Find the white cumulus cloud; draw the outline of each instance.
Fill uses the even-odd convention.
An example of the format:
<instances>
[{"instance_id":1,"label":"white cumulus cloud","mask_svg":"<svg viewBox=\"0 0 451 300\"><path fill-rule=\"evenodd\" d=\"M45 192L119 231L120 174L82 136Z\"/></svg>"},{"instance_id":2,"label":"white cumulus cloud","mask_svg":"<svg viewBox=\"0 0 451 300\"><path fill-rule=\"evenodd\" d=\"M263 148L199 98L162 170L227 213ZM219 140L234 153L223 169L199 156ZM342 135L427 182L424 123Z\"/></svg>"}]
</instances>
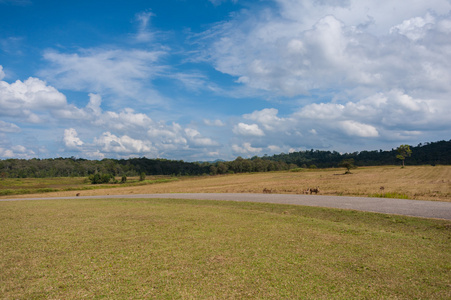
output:
<instances>
[{"instance_id":1,"label":"white cumulus cloud","mask_svg":"<svg viewBox=\"0 0 451 300\"><path fill-rule=\"evenodd\" d=\"M202 137L202 136L199 131L196 130L191 128L185 128L185 133L188 139L192 142L193 146L209 147L210 146L219 146L219 144L211 139L210 138Z\"/></svg>"},{"instance_id":2,"label":"white cumulus cloud","mask_svg":"<svg viewBox=\"0 0 451 300\"><path fill-rule=\"evenodd\" d=\"M238 154L243 155L255 154L259 153L264 149L256 147L252 147L251 143L247 142L246 142L241 145L235 145L237 144L232 145L232 148L233 152Z\"/></svg>"},{"instance_id":3,"label":"white cumulus cloud","mask_svg":"<svg viewBox=\"0 0 451 300\"><path fill-rule=\"evenodd\" d=\"M339 126L341 126L344 131L345 132L349 135L353 136L366 137L377 137L379 134L377 130L374 126L369 125L360 123L355 121L347 120L348 121L343 121L339 122Z\"/></svg>"},{"instance_id":4,"label":"white cumulus cloud","mask_svg":"<svg viewBox=\"0 0 451 300\"><path fill-rule=\"evenodd\" d=\"M44 115L47 115L48 112L63 108L67 106L66 97L52 86L47 85L47 83L37 78L31 77L24 81L18 80L11 84L4 81L0 81L0 116L16 117L34 123L41 122Z\"/></svg>"},{"instance_id":5,"label":"white cumulus cloud","mask_svg":"<svg viewBox=\"0 0 451 300\"><path fill-rule=\"evenodd\" d=\"M283 127L287 120L283 118L279 118L278 115L278 110L274 108L268 108L258 111L254 111L253 113L242 116L246 119L252 120L257 122L262 125L265 130L280 130L278 131L285 129L281 127Z\"/></svg>"},{"instance_id":6,"label":"white cumulus cloud","mask_svg":"<svg viewBox=\"0 0 451 300\"><path fill-rule=\"evenodd\" d=\"M148 153L152 151L152 147L151 143L146 141L134 139L126 135L120 137L113 134L109 132L105 132L98 138L94 138L94 144L101 148L102 151L111 153L130 154Z\"/></svg>"},{"instance_id":7,"label":"white cumulus cloud","mask_svg":"<svg viewBox=\"0 0 451 300\"><path fill-rule=\"evenodd\" d=\"M249 136L264 136L265 134L259 127L257 124L252 124L240 123L236 125L235 125L233 129L233 132L238 135Z\"/></svg>"},{"instance_id":8,"label":"white cumulus cloud","mask_svg":"<svg viewBox=\"0 0 451 300\"><path fill-rule=\"evenodd\" d=\"M21 145L15 145L9 148L4 148L0 147L0 157L11 158L32 159L30 158L36 157L36 153L32 150L28 149L25 147Z\"/></svg>"},{"instance_id":9,"label":"white cumulus cloud","mask_svg":"<svg viewBox=\"0 0 451 300\"><path fill-rule=\"evenodd\" d=\"M63 141L65 145L67 148L72 150L76 150L81 146L83 146L84 142L79 139L81 138L78 138L78 134L76 130L73 128L69 128L71 129L65 129L64 132L64 136Z\"/></svg>"},{"instance_id":10,"label":"white cumulus cloud","mask_svg":"<svg viewBox=\"0 0 451 300\"><path fill-rule=\"evenodd\" d=\"M400 24L394 26L390 29L390 33L396 32L405 36L414 41L424 37L427 33L426 31L431 28L435 23L435 18L428 14L424 17L415 17L404 21Z\"/></svg>"},{"instance_id":11,"label":"white cumulus cloud","mask_svg":"<svg viewBox=\"0 0 451 300\"><path fill-rule=\"evenodd\" d=\"M293 97L300 95L312 95L303 102L315 101L316 106L308 106L303 112L304 117L312 118L335 119L343 113L345 103L362 106L361 100L379 93L389 95L394 90L400 90L414 99L422 99L420 103L408 100L403 104L392 99L385 105L385 112L396 111L400 106L408 104L410 110L416 105L416 112L423 111L425 119L434 119L432 110L427 113L423 105L449 111L448 99L451 95L451 37L451 2L444 0L422 1L361 1L355 0L333 1L278 0L272 8L252 6L234 15L226 22L219 23L201 36L200 43L204 42L205 49L202 58L212 64L218 71L233 76L242 88L255 95L284 96L281 101L293 102ZM268 130L275 127L262 122L262 128ZM316 95L321 95L321 101L315 99ZM373 115L380 120L384 115ZM402 119L408 123L417 121ZM378 109L367 106L373 111Z\"/></svg>"}]
</instances>

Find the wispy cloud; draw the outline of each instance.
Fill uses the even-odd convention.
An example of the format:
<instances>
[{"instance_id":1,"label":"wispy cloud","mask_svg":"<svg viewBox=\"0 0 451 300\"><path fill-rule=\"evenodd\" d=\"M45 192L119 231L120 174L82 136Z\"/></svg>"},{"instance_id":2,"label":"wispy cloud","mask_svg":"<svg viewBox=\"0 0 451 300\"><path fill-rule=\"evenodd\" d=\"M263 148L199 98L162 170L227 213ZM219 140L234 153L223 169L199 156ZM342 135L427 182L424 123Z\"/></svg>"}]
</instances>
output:
<instances>
[{"instance_id":1,"label":"wispy cloud","mask_svg":"<svg viewBox=\"0 0 451 300\"><path fill-rule=\"evenodd\" d=\"M152 101L149 97L145 97L146 94L157 95L156 89L152 89L151 80L165 72L166 66L161 64L160 59L167 54L165 51L150 51L131 49L132 50L110 49L83 49L76 53L70 54L49 50L44 53L44 58L50 62L50 67L40 72L40 75L48 79L48 81L54 83L58 88L107 94L113 94L118 97L123 98L129 98L137 100L144 98L148 101Z\"/></svg>"},{"instance_id":2,"label":"wispy cloud","mask_svg":"<svg viewBox=\"0 0 451 300\"><path fill-rule=\"evenodd\" d=\"M147 11L143 12L137 13L135 18L138 25L138 32L136 35L136 40L139 42L149 42L153 40L154 35L150 28L149 29L151 22L151 18L156 15L150 11Z\"/></svg>"},{"instance_id":3,"label":"wispy cloud","mask_svg":"<svg viewBox=\"0 0 451 300\"><path fill-rule=\"evenodd\" d=\"M21 131L21 130L17 125L12 123L6 122L0 120L0 132L13 133L17 133Z\"/></svg>"}]
</instances>

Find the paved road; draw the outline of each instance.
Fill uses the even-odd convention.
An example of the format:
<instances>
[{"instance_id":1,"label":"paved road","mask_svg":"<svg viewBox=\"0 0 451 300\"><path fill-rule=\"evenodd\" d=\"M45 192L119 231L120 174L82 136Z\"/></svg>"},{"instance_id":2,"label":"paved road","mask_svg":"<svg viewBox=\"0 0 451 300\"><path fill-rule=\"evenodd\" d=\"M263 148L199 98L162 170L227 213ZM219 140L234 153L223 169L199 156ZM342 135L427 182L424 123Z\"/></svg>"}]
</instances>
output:
<instances>
[{"instance_id":1,"label":"paved road","mask_svg":"<svg viewBox=\"0 0 451 300\"><path fill-rule=\"evenodd\" d=\"M325 207L345 209L392 214L429 218L434 218L451 220L451 202L425 201L384 198L351 197L335 196L309 195L273 194L253 194L231 193L173 193L171 194L141 194L92 196L45 198L28 198L6 199L0 199L0 201L35 200L74 199L123 198L161 198L184 199L217 200L255 202L286 204Z\"/></svg>"}]
</instances>

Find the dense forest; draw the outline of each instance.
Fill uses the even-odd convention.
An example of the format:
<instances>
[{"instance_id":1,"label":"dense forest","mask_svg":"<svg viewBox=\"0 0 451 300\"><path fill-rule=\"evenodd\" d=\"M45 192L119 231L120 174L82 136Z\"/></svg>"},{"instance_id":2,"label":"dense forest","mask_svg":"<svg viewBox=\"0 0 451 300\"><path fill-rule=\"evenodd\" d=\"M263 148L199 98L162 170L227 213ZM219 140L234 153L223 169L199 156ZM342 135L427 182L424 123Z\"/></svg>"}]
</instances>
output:
<instances>
[{"instance_id":1,"label":"dense forest","mask_svg":"<svg viewBox=\"0 0 451 300\"><path fill-rule=\"evenodd\" d=\"M266 156L263 158L273 161L282 161L289 164L294 164L300 167L305 167L314 166L319 168L336 167L345 159L354 159L356 166L400 165L401 161L396 157L398 153L396 148L389 151L378 150L370 151L365 151L341 154L335 151L334 152L313 150L307 151L303 151L286 154L281 154L270 156ZM451 165L451 140L449 141L443 141L421 144L414 146L409 146L412 151L412 155L405 160L406 165Z\"/></svg>"},{"instance_id":2,"label":"dense forest","mask_svg":"<svg viewBox=\"0 0 451 300\"><path fill-rule=\"evenodd\" d=\"M152 175L200 175L207 174L214 175L218 174L252 172L262 172L293 169L294 168L315 168L338 167L343 160L353 159L356 166L401 165L401 161L397 157L397 150L393 149L389 151L377 150L341 154L335 151L313 150L259 157L255 156L250 159L244 159L240 157L232 161L202 162L187 162L174 160L141 158L118 159L89 160L81 158L29 159L10 159L0 160L0 178L50 177L83 177L98 173L116 176L137 176L141 174ZM434 142L410 146L413 154L405 160L405 165L451 165L451 140Z\"/></svg>"}]
</instances>

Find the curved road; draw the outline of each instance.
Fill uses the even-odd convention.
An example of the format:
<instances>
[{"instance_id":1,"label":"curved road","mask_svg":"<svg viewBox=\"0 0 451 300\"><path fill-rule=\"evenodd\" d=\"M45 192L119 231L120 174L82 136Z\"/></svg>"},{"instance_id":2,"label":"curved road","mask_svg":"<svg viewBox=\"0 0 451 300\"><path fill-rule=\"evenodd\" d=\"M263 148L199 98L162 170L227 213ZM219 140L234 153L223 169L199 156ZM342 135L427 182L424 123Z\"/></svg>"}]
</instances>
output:
<instances>
[{"instance_id":1,"label":"curved road","mask_svg":"<svg viewBox=\"0 0 451 300\"><path fill-rule=\"evenodd\" d=\"M215 200L254 202L300 205L324 207L355 210L390 214L394 214L419 217L451 220L451 202L427 201L398 199L384 198L353 197L335 196L309 195L279 194L253 194L231 193L174 193L170 194L140 194L118 195L87 196L73 197L32 198L0 199L0 201L36 200L75 199L121 198L161 198L184 199Z\"/></svg>"}]
</instances>

